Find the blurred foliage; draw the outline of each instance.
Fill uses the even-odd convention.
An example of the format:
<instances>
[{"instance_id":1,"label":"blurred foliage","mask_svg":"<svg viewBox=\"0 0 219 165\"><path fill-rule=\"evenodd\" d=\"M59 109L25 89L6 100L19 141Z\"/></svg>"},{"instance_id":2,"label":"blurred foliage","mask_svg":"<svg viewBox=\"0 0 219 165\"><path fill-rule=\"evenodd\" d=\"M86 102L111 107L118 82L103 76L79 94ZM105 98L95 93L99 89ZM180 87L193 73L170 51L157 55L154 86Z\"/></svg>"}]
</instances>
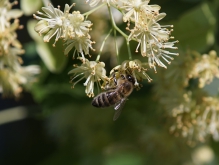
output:
<instances>
[{"instance_id":1,"label":"blurred foliage","mask_svg":"<svg viewBox=\"0 0 219 165\"><path fill-rule=\"evenodd\" d=\"M28 16L31 15L36 11L42 6L42 1L25 0L21 0L21 5L20 3L21 9L24 13L24 14Z\"/></svg>"},{"instance_id":2,"label":"blurred foliage","mask_svg":"<svg viewBox=\"0 0 219 165\"><path fill-rule=\"evenodd\" d=\"M216 28L216 15L217 7L215 3L209 2L205 2L197 6L192 10L188 11L181 16L179 18L177 21L173 22L175 31L174 30L173 34L180 42L179 48L185 50L189 48L190 49L195 50L199 52L204 52L209 49L209 47L213 45L214 43L215 37L214 39Z\"/></svg>"},{"instance_id":3,"label":"blurred foliage","mask_svg":"<svg viewBox=\"0 0 219 165\"><path fill-rule=\"evenodd\" d=\"M42 113L40 117L45 118L47 131L51 139L56 141L58 147L52 154L42 161L39 165L95 165L143 165L147 164L152 165L215 165L219 163L219 143L212 141L207 142L208 150L212 151L213 156L205 161L198 161L202 156L198 155L191 157L204 144L199 144L193 148L188 146L185 139L175 137L169 133L169 128L173 120L163 109L153 91L154 84L143 83L144 87L139 91L134 91L127 102L119 119L114 123L112 119L114 112L113 108L97 109L93 107L90 103L92 99L87 98L84 92L84 88L82 83L77 84L72 90L67 73L71 69L74 62L71 56L65 58L62 48L62 43L56 45L55 50L51 45L43 43L42 39L37 39L36 33L31 32L32 24L28 23L29 32L34 41L29 41L25 47L27 57L36 56L37 52L44 63L39 60L34 60L41 65L42 72L38 78L39 81L32 86L30 91L38 105L42 108ZM174 24L174 30L173 35L179 42L178 46L180 52L190 49L205 53L212 49L219 50L219 32L218 28L219 16L219 5L218 0L151 0L150 4L157 4L162 7L161 11L167 13L165 20L170 24ZM112 59L106 49L105 56L106 64L112 64ZM104 14L100 23L105 28L103 33L107 33L107 30L109 22L103 22ZM54 6L59 5L64 8L64 3L71 3L64 1L57 1L53 0ZM81 2L74 7L78 9L83 8L85 2ZM127 52L125 44L121 46L120 52ZM207 90L216 90L215 87L210 85ZM27 2L21 1L23 6ZM91 36L96 39L100 36ZM121 58L128 58L126 56ZM131 51L134 52L135 48Z\"/></svg>"},{"instance_id":4,"label":"blurred foliage","mask_svg":"<svg viewBox=\"0 0 219 165\"><path fill-rule=\"evenodd\" d=\"M37 22L38 21L32 20L30 20L27 25L27 28L30 35L35 42L36 44L36 50L43 61L48 69L50 69L48 70L55 73L57 72L61 72L65 66L66 64L66 60L67 60L65 56L63 56L63 44L60 42L57 43L56 47L54 47L49 43L47 43L43 42L42 38L35 32L34 27Z\"/></svg>"}]
</instances>

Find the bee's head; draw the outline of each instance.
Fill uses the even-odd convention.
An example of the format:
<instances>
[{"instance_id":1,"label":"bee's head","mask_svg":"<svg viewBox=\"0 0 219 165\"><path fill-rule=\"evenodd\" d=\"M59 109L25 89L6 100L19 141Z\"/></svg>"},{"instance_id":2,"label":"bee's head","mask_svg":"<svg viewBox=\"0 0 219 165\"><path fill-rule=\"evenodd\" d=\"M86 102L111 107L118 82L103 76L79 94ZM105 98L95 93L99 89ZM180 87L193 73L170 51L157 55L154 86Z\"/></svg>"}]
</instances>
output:
<instances>
[{"instance_id":1,"label":"bee's head","mask_svg":"<svg viewBox=\"0 0 219 165\"><path fill-rule=\"evenodd\" d=\"M134 79L131 75L127 75L126 77L128 81L132 82L134 85L135 81Z\"/></svg>"},{"instance_id":2,"label":"bee's head","mask_svg":"<svg viewBox=\"0 0 219 165\"><path fill-rule=\"evenodd\" d=\"M126 80L124 79L128 80L128 81L133 83L134 85L135 81L134 78L129 74L122 74L121 76L122 80Z\"/></svg>"}]
</instances>

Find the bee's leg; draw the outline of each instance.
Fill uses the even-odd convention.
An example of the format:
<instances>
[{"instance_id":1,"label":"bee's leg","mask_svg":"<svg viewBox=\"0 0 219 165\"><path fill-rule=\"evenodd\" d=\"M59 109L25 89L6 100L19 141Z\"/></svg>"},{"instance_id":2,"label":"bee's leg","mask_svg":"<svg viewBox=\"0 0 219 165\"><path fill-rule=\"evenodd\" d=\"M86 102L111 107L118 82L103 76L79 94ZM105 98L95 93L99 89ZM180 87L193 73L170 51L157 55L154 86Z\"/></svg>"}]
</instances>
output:
<instances>
[{"instance_id":1,"label":"bee's leg","mask_svg":"<svg viewBox=\"0 0 219 165\"><path fill-rule=\"evenodd\" d=\"M104 89L105 91L114 90L117 88L115 87L108 87L110 86L107 87Z\"/></svg>"},{"instance_id":2,"label":"bee's leg","mask_svg":"<svg viewBox=\"0 0 219 165\"><path fill-rule=\"evenodd\" d=\"M111 77L110 80L111 78L110 82L107 83L104 89L104 90L108 90L115 89L115 88L117 85L117 81L115 73L112 73L110 77Z\"/></svg>"}]
</instances>

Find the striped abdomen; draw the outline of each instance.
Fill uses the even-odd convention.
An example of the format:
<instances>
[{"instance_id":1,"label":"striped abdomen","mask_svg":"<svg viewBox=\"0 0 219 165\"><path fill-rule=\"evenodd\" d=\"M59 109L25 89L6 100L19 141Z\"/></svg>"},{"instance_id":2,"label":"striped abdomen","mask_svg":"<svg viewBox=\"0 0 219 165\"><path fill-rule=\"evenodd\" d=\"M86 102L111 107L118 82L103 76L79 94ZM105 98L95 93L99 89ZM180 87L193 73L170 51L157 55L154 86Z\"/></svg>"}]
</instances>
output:
<instances>
[{"instance_id":1,"label":"striped abdomen","mask_svg":"<svg viewBox=\"0 0 219 165\"><path fill-rule=\"evenodd\" d=\"M105 92L101 93L94 98L92 102L92 105L96 107L107 107L113 105L114 105L118 102L123 98L123 94L117 90L112 90Z\"/></svg>"}]
</instances>

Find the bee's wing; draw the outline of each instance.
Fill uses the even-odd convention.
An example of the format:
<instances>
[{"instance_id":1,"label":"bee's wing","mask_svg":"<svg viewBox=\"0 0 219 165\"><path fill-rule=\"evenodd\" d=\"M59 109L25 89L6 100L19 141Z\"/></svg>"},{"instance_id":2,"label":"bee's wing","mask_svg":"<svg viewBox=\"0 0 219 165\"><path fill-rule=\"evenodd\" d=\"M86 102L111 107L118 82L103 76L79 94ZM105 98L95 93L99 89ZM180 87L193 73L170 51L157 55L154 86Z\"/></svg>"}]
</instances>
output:
<instances>
[{"instance_id":1,"label":"bee's wing","mask_svg":"<svg viewBox=\"0 0 219 165\"><path fill-rule=\"evenodd\" d=\"M120 101L117 103L116 103L114 107L115 111L113 119L113 121L117 120L121 113L127 99L126 98L122 98L124 99L120 99L122 100Z\"/></svg>"}]
</instances>

